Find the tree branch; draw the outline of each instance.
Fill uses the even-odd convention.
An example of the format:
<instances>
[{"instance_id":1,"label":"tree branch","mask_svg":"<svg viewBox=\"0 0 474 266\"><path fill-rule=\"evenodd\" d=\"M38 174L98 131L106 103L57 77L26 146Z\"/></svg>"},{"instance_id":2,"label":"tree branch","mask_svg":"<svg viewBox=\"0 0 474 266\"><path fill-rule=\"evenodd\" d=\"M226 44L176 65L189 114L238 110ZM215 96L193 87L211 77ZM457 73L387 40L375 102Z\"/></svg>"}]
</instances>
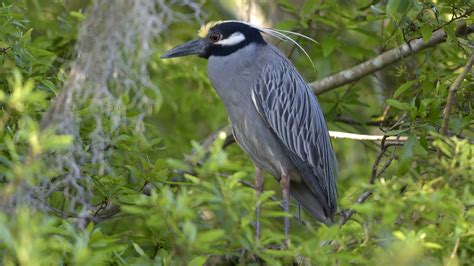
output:
<instances>
[{"instance_id":1,"label":"tree branch","mask_svg":"<svg viewBox=\"0 0 474 266\"><path fill-rule=\"evenodd\" d=\"M442 29L438 29L432 33L432 37L426 43L421 37L410 41L409 42L385 52L374 58L353 67L309 84L313 90L317 95L321 94L341 86L360 79L368 75L378 71L394 63L423 49L435 46L446 41L447 37L447 33ZM456 32L456 36L466 36L474 32L474 25L467 26L463 24L457 27Z\"/></svg>"},{"instance_id":2,"label":"tree branch","mask_svg":"<svg viewBox=\"0 0 474 266\"><path fill-rule=\"evenodd\" d=\"M404 143L408 138L404 136L393 136L375 135L363 134L351 133L336 131L329 131L330 137L336 139L349 139L367 141L380 141L384 140L388 143L393 143L397 144ZM232 134L231 126L229 125L217 131L210 136L203 142L202 147L205 150L210 148L215 139L219 134L224 133L226 137L224 143L224 147L225 147L235 142L235 140ZM197 152L193 150L191 153L191 156Z\"/></svg>"},{"instance_id":3,"label":"tree branch","mask_svg":"<svg viewBox=\"0 0 474 266\"><path fill-rule=\"evenodd\" d=\"M453 104L454 104L456 93L465 77L472 67L474 62L474 49L473 49L463 70L460 75L456 78L454 82L450 87L446 106L445 107L443 117L441 129L441 133L442 135L446 135L448 130L449 119Z\"/></svg>"},{"instance_id":4,"label":"tree branch","mask_svg":"<svg viewBox=\"0 0 474 266\"><path fill-rule=\"evenodd\" d=\"M407 138L408 137L402 136L393 136L375 135L359 134L343 132L335 131L329 131L329 134L331 138L338 139L350 139L354 140L371 141L385 141L386 143L399 144L406 142Z\"/></svg>"}]
</instances>

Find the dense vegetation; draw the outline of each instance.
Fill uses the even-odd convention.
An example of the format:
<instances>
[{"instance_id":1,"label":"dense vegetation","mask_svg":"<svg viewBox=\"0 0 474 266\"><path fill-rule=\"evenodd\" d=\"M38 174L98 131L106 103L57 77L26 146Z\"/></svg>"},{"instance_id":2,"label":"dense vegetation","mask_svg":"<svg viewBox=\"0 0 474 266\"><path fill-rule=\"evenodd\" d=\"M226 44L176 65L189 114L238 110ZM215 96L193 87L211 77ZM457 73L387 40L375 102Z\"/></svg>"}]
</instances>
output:
<instances>
[{"instance_id":1,"label":"dense vegetation","mask_svg":"<svg viewBox=\"0 0 474 266\"><path fill-rule=\"evenodd\" d=\"M468 62L473 62L474 2L467 0L450 0L264 1L132 1L4 0L0 6L0 264L5 265L204 264L265 262L269 264L346 265L471 265L474 257L474 128L473 97L474 79ZM228 124L225 111L207 78L205 59L191 58L163 61L158 58L165 50L195 37L200 24L210 20L247 19L249 14L275 28L290 30L310 36L318 41L317 45L302 38L296 38L314 61L314 69L301 51L288 44L269 38L291 58L308 82L313 82L371 59L412 39L424 43L437 39L425 48L407 47L408 55L377 71L373 69L362 75L324 89L313 83L331 130L358 134L384 136L382 140L333 139L340 170L338 181L340 207L336 224L329 227L318 224L292 201L290 243L287 249L277 249L284 239L279 187L272 176L266 176L266 190L262 198L262 238L257 242L254 232L256 198L253 188L254 166L222 128Z\"/></svg>"}]
</instances>

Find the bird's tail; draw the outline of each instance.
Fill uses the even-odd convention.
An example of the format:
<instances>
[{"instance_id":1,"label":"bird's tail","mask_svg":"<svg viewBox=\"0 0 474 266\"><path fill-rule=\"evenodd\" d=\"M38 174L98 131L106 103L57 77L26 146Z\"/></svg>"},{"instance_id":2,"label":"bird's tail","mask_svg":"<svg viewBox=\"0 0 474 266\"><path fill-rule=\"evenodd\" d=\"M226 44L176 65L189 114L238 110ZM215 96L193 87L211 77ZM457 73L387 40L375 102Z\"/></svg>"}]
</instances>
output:
<instances>
[{"instance_id":1,"label":"bird's tail","mask_svg":"<svg viewBox=\"0 0 474 266\"><path fill-rule=\"evenodd\" d=\"M333 221L332 217L326 214L321 204L316 196L303 182L292 182L290 186L290 194L315 218L321 222L327 225L332 225Z\"/></svg>"}]
</instances>

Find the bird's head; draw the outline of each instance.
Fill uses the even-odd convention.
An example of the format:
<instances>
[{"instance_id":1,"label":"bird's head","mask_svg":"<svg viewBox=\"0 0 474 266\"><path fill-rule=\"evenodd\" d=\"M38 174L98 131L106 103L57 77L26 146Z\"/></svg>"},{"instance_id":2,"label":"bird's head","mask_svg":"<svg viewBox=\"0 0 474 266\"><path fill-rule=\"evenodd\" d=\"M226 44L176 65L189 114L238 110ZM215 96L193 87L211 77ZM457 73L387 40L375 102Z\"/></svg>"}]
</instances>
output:
<instances>
[{"instance_id":1,"label":"bird's head","mask_svg":"<svg viewBox=\"0 0 474 266\"><path fill-rule=\"evenodd\" d=\"M219 21L217 22L211 22L201 27L198 33L199 38L180 45L166 52L161 58L169 58L185 56L194 54L204 58L208 58L211 56L226 56L252 43L263 45L267 44L262 37L261 33L263 30L245 22L237 21Z\"/></svg>"}]
</instances>

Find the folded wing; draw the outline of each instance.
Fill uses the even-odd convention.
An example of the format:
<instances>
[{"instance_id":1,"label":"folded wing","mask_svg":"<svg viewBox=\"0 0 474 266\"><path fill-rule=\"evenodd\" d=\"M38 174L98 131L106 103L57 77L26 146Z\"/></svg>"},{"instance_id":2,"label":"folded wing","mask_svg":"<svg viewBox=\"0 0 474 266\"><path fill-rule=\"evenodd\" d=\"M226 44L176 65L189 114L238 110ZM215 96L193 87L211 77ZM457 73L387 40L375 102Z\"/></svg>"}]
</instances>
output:
<instances>
[{"instance_id":1,"label":"folded wing","mask_svg":"<svg viewBox=\"0 0 474 266\"><path fill-rule=\"evenodd\" d=\"M310 189L304 189L305 196L295 196L303 205L307 209L320 220L331 219L337 207L337 194L335 180L337 172L337 165L323 113L315 96L308 85L286 58L279 57L281 63L266 67L254 87L252 93L252 98L255 106L265 122L282 144L291 160L298 170L305 185ZM301 190L301 183L294 187ZM317 202L308 202L312 198Z\"/></svg>"}]
</instances>

